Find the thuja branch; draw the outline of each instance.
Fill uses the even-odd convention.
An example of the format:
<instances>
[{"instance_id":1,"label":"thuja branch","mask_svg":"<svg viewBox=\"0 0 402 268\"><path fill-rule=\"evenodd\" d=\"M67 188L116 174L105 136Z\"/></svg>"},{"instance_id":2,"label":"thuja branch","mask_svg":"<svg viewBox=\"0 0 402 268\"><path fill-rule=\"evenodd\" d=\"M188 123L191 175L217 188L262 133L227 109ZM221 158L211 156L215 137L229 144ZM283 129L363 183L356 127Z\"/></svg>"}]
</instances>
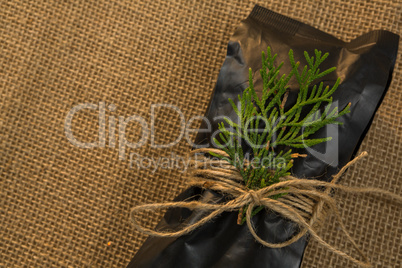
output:
<instances>
[{"instance_id":1,"label":"thuja branch","mask_svg":"<svg viewBox=\"0 0 402 268\"><path fill-rule=\"evenodd\" d=\"M257 94L253 82L252 69L249 70L249 87L238 97L239 107L232 99L228 99L239 119L235 122L225 117L225 121L219 124L219 139L213 139L217 146L228 154L228 156L212 153L212 155L228 162L236 167L242 176L246 187L250 189L260 189L279 182L280 178L289 175L293 164L292 159L301 155L292 153L292 148L307 148L331 140L332 137L316 138L309 137L328 124L342 124L336 119L349 112L350 104L338 112L338 107L333 107L332 95L338 87L340 82L339 77L332 87L324 86L323 82L316 84L314 82L335 70L335 66L322 71L318 68L328 56L328 52L322 55L321 51L315 50L315 56L310 56L306 51L304 55L307 63L300 71L299 62L295 62L292 49L289 53L289 61L292 68L290 73L279 75L284 62L275 67L276 54L272 56L270 47L267 47L267 53L262 52L262 66L260 73L263 84L261 98ZM288 83L292 78L297 81L299 90L296 102L292 107L285 109L285 105L288 97ZM242 145L245 141L251 148L253 159L249 161L244 161L245 154ZM239 214L239 220L244 219L244 207ZM257 213L262 207L254 209L253 214ZM278 146L286 149L277 150Z\"/></svg>"}]
</instances>

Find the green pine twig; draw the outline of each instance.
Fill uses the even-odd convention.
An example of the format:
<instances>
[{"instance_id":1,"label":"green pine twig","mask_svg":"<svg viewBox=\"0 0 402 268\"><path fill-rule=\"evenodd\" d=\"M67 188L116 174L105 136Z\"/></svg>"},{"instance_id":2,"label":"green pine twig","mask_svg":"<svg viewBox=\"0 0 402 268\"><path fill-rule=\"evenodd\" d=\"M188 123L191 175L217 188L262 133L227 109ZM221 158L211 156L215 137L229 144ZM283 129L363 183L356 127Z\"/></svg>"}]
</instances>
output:
<instances>
[{"instance_id":1,"label":"green pine twig","mask_svg":"<svg viewBox=\"0 0 402 268\"><path fill-rule=\"evenodd\" d=\"M334 71L335 67L322 71L318 68L328 56L328 52L322 55L321 51L315 50L315 56L310 56L306 51L304 54L307 64L300 73L299 67L300 63L294 60L293 50L289 50L289 59L292 69L289 74L279 75L284 62L275 67L274 61L278 55L272 55L270 47L267 47L267 53L262 52L262 66L260 73L263 84L262 96L258 97L254 87L251 67L249 71L249 86L239 98L239 108L233 100L229 100L238 118L237 123L227 118L219 126L220 133L219 138L214 140L218 147L227 153L228 157L210 152L210 154L235 166L242 176L246 187L250 189L260 189L279 182L280 178L289 175L293 164L293 158L301 155L292 154L292 148L307 148L331 140L331 137L319 138L311 138L309 137L328 124L342 124L336 119L350 112L350 103L339 112L337 107L332 107L332 95L338 87L340 82L339 77L332 87L326 86L321 82L316 86L315 81ZM285 111L285 105L288 95L288 83L293 77L299 84L299 91L296 102L293 106ZM244 160L245 156L242 145L245 141L251 148L253 158L250 162ZM239 223L245 222L244 208L239 211ZM253 215L259 212L263 207L253 209ZM277 147L284 148L278 152ZM226 128L225 123L230 128Z\"/></svg>"}]
</instances>

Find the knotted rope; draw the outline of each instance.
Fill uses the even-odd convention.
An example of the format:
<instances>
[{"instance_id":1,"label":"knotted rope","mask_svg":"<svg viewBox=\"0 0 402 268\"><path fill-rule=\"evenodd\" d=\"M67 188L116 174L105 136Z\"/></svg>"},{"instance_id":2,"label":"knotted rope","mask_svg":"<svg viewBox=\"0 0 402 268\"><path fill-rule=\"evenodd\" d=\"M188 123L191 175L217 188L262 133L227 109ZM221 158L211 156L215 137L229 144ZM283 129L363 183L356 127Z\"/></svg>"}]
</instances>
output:
<instances>
[{"instance_id":1,"label":"knotted rope","mask_svg":"<svg viewBox=\"0 0 402 268\"><path fill-rule=\"evenodd\" d=\"M243 178L235 167L222 160L214 160L205 156L201 159L191 160L191 172L190 185L212 190L233 198L232 200L217 204L205 203L201 201L156 203L136 206L131 210L131 219L135 227L140 231L149 235L163 237L173 237L185 235L208 222L222 213L229 211L238 211L246 207L246 221L249 231L258 242L265 246L272 248L280 248L285 247L297 241L308 233L312 237L320 244L335 253L363 267L370 267L371 265L368 259L349 234L343 222L335 200L331 194L334 189L357 194L365 193L374 194L381 194L402 202L402 197L396 194L381 189L369 187L353 187L336 184L347 168L353 165L368 154L364 152L349 162L328 182L312 179L301 179L291 176L282 177L282 181L258 190L249 190L242 184ZM140 212L180 207L205 212L211 212L192 224L188 225L177 231L156 231L141 225L136 218ZM251 220L253 207L262 206L279 214L284 218L291 220L299 227L300 231L288 240L280 243L269 243L258 236ZM365 260L361 261L330 245L317 234L316 228L322 221L327 210L331 210L334 214L342 231L349 241ZM215 152L222 155L226 155L222 150L208 148L193 150L192 154ZM277 199L272 198L281 194L285 194Z\"/></svg>"}]
</instances>

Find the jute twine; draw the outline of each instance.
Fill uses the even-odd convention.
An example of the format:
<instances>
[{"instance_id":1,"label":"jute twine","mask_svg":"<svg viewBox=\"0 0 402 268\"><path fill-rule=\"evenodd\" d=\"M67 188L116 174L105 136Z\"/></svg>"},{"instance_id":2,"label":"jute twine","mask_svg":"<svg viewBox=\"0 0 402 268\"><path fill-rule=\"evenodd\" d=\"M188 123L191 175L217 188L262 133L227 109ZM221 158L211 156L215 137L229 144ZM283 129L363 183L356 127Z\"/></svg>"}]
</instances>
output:
<instances>
[{"instance_id":1,"label":"jute twine","mask_svg":"<svg viewBox=\"0 0 402 268\"><path fill-rule=\"evenodd\" d=\"M233 198L229 201L216 204L199 201L158 203L139 205L133 208L131 212L131 219L135 227L140 231L149 235L163 237L175 237L185 235L208 222L222 213L230 211L238 211L246 207L246 221L249 231L258 242L267 247L274 248L281 248L292 244L308 233L313 238L320 244L335 253L363 267L371 267L369 260L349 234L343 222L335 200L332 196L333 189L356 194L378 194L402 202L402 196L378 188L366 187L352 187L336 184L347 168L353 165L368 154L364 152L349 162L328 182L312 179L302 179L291 176L283 177L281 181L265 188L255 190L247 189L243 183L243 178L235 167L222 160L215 160L205 156L200 159L191 160L190 185L219 192L226 196ZM258 236L252 221L252 209L259 206L263 206L267 209L275 212L295 223L299 228L299 232L286 241L278 243L269 243ZM209 212L195 223L184 226L180 231L158 231L142 226L136 219L140 212L147 211L152 211L179 207L202 212ZM341 230L348 240L359 253L364 260L359 260L327 243L317 233L317 229L322 222L327 211L333 212ZM192 155L205 154L213 152L225 155L223 151L217 149L205 148L191 151ZM271 198L281 194L286 194L277 199Z\"/></svg>"}]
</instances>

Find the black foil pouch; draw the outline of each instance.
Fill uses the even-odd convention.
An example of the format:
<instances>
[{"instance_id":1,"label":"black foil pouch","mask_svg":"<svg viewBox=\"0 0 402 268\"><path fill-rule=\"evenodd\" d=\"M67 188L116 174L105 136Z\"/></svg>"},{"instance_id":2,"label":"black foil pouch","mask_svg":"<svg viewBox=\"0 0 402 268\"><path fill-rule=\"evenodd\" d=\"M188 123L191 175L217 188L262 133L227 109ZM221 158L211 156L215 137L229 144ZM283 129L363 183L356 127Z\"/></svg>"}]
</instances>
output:
<instances>
[{"instance_id":1,"label":"black foil pouch","mask_svg":"<svg viewBox=\"0 0 402 268\"><path fill-rule=\"evenodd\" d=\"M206 115L212 124L211 133L199 132L195 143L211 147L211 134L218 130L218 121L213 121L220 116L226 116L234 120L235 114L227 98L235 100L248 86L248 71L250 66L255 73L261 68L261 52L266 50L268 46L278 55L277 62L285 62L282 71L288 74L291 68L288 59L288 50L293 49L296 61L300 61L302 66L306 64L303 54L306 50L311 56L316 48L324 53L329 51L329 56L323 64L323 69L335 66L337 70L325 77L325 83L331 86L339 76L342 82L333 96L334 103L337 102L338 107L345 107L349 101L352 105L350 113L338 119L344 123L334 131L333 126L329 125L316 133L316 138L337 135L332 141L316 145L313 150L300 151L307 154L307 158L297 159L292 170L294 176L302 178L314 177L326 181L353 157L366 133L390 83L398 47L399 36L384 30L372 31L346 43L332 36L305 24L276 13L259 6L255 6L248 18L241 22L228 44L227 55L220 72ZM238 212L227 212L185 236L169 238L149 237L127 267L296 267L300 267L304 250L308 241L306 237L284 248L274 249L262 246L251 235L246 225L237 225ZM276 243L289 239L296 231L292 223L271 212L262 211L252 218L258 234L265 241ZM183 221L190 224L200 218L200 213L186 209L170 209L156 228L163 230L179 230ZM206 202L219 202L222 196L214 192L191 187L174 200L202 200ZM294 105L298 91L297 83L291 83L287 105ZM259 75L254 75L254 85L257 90L262 83Z\"/></svg>"}]
</instances>

